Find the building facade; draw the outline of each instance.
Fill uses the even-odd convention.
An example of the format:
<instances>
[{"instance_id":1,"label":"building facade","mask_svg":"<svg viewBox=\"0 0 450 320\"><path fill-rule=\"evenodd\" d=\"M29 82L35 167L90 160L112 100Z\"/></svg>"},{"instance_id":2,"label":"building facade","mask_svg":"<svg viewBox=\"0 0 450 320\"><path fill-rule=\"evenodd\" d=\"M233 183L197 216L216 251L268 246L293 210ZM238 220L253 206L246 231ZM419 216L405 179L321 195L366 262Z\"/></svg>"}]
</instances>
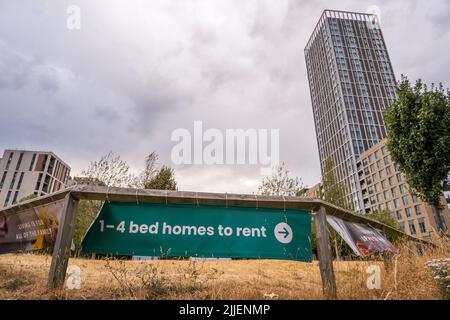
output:
<instances>
[{"instance_id":1,"label":"building facade","mask_svg":"<svg viewBox=\"0 0 450 320\"><path fill-rule=\"evenodd\" d=\"M52 152L46 152L19 150L5 150L2 158L0 158L0 207L5 207L16 203L22 198L32 195L40 196L55 192L65 187L68 182L70 171L70 167Z\"/></svg>"},{"instance_id":2,"label":"building facade","mask_svg":"<svg viewBox=\"0 0 450 320\"><path fill-rule=\"evenodd\" d=\"M322 192L322 184L320 183L318 183L312 187L308 188L305 194L306 197L309 198L321 198Z\"/></svg>"},{"instance_id":3,"label":"building facade","mask_svg":"<svg viewBox=\"0 0 450 320\"><path fill-rule=\"evenodd\" d=\"M364 205L357 167L361 154L374 146L387 136L382 112L396 99L396 81L384 39L376 15L325 10L320 19L305 49L305 54L321 166L324 177L325 162L332 158L336 176L347 187L348 202L353 204L355 211L364 212Z\"/></svg>"},{"instance_id":4,"label":"building facade","mask_svg":"<svg viewBox=\"0 0 450 320\"><path fill-rule=\"evenodd\" d=\"M412 194L403 174L399 170L398 165L392 162L390 154L386 145L387 140L383 139L380 143L360 155L361 160L358 163L358 173L364 201L364 209L367 213L379 210L389 212L398 222L402 230L406 233L426 240L430 240L433 233L441 231L449 233L448 227L450 226L450 211L447 206L447 202L443 194L442 197L442 209L439 216L434 212L433 208Z\"/></svg>"}]
</instances>

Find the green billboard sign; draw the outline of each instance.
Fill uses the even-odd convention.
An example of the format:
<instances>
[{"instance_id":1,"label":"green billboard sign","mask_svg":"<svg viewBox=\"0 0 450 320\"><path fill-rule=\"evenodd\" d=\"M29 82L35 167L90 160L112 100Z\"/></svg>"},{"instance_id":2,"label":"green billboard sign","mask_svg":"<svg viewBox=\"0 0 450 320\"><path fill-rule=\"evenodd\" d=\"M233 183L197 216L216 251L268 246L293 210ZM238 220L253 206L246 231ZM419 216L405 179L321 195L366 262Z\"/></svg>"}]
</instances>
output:
<instances>
[{"instance_id":1,"label":"green billboard sign","mask_svg":"<svg viewBox=\"0 0 450 320\"><path fill-rule=\"evenodd\" d=\"M311 215L308 211L239 207L152 204L147 203L105 203L82 242L82 252L104 254L119 255L220 258L248 258L311 261Z\"/></svg>"}]
</instances>

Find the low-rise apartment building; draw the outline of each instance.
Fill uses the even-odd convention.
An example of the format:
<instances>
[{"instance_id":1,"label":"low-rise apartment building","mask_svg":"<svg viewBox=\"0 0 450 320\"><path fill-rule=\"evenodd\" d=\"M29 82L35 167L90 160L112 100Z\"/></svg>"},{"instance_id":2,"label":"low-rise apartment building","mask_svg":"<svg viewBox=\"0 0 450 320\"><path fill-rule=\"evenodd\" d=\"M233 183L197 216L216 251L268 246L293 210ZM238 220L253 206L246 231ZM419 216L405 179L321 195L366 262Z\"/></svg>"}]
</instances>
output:
<instances>
[{"instance_id":1,"label":"low-rise apartment building","mask_svg":"<svg viewBox=\"0 0 450 320\"><path fill-rule=\"evenodd\" d=\"M441 232L449 233L450 219L450 212L444 195L442 195L442 209L440 213L434 212L433 207L424 202L412 194L404 175L399 170L399 166L392 162L390 154L386 144L388 139L384 139L378 144L373 147L362 154L358 163L358 170L360 182L363 194L364 210L367 213L380 210L389 212L398 222L402 230L406 233L429 241L434 232Z\"/></svg>"},{"instance_id":2,"label":"low-rise apartment building","mask_svg":"<svg viewBox=\"0 0 450 320\"><path fill-rule=\"evenodd\" d=\"M0 207L5 207L16 203L23 198L32 195L40 196L55 192L65 187L68 182L70 171L70 167L52 152L20 150L13 150L9 149L4 151L3 157L0 160Z\"/></svg>"}]
</instances>

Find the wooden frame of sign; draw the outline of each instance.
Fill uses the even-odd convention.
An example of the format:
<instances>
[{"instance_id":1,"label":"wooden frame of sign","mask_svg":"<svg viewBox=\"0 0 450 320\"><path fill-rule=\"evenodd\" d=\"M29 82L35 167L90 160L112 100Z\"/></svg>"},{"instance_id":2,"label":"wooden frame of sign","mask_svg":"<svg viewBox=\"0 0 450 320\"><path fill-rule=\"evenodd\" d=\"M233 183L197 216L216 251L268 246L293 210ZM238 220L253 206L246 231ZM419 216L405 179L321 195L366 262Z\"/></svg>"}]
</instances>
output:
<instances>
[{"instance_id":1,"label":"wooden frame of sign","mask_svg":"<svg viewBox=\"0 0 450 320\"><path fill-rule=\"evenodd\" d=\"M263 196L232 194L203 193L176 191L145 190L82 185L69 188L59 192L32 200L0 210L0 214L9 215L14 214L28 208L43 205L59 200L64 199L64 206L55 244L48 278L48 290L61 289L65 280L73 234L74 233L77 210L79 200L91 200L121 202L139 202L182 204L241 206L264 208L287 209L298 209L307 210L313 213L316 233L318 256L323 291L327 299L337 299L337 293L336 284L326 218L327 214L341 218L347 221L367 225L381 230L386 234L401 236L420 243L427 244L429 243L406 234L382 223L357 215L350 211L338 207L319 199L299 197Z\"/></svg>"}]
</instances>

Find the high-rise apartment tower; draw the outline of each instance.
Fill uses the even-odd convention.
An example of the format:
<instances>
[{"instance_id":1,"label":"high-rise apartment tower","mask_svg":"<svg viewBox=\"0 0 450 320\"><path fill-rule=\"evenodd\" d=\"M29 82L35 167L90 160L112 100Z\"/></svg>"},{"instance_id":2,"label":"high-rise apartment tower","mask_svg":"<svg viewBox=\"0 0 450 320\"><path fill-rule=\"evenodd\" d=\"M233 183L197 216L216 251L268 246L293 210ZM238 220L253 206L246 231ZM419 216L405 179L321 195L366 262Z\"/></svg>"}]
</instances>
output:
<instances>
[{"instance_id":1,"label":"high-rise apartment tower","mask_svg":"<svg viewBox=\"0 0 450 320\"><path fill-rule=\"evenodd\" d=\"M305 53L313 110L322 174L324 175L326 159L333 159L335 173L339 180L344 183L347 189L348 201L353 204L355 211L364 212L364 205L361 187L358 175L357 164L360 160L360 154L374 146L387 136L382 112L396 99L396 80L377 16L370 14L325 10L320 19L305 49Z\"/></svg>"}]
</instances>

